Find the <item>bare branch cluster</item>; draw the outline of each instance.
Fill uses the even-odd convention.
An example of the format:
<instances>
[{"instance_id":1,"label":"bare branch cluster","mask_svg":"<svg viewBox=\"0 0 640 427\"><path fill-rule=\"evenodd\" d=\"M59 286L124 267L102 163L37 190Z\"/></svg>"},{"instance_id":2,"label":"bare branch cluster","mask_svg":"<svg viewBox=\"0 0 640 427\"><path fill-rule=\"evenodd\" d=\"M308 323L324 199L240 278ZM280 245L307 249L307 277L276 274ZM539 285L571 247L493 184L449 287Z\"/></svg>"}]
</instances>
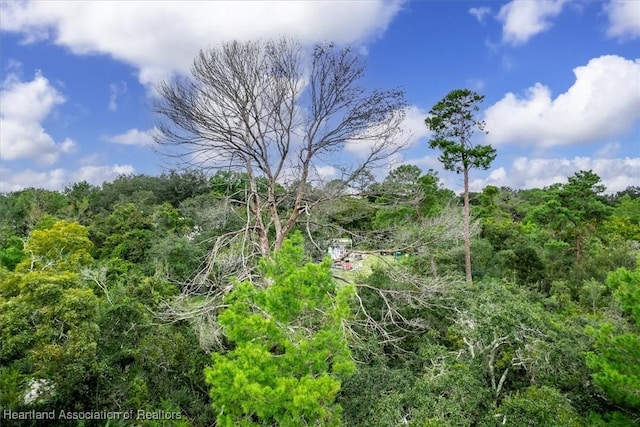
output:
<instances>
[{"instance_id":1,"label":"bare branch cluster","mask_svg":"<svg viewBox=\"0 0 640 427\"><path fill-rule=\"evenodd\" d=\"M404 142L399 139L406 104L401 90L366 90L360 82L364 75L364 66L361 57L348 48L340 49L331 44L317 46L309 53L298 43L288 38L274 41L232 42L200 53L191 69L191 78L177 78L158 87L159 97L154 110L166 120L159 124L156 139L163 152L186 166L209 169L225 167L248 174L249 187L249 226L263 256L269 256L272 249L278 249L309 204L309 183L321 165L334 165L345 186L355 180L366 170L404 148ZM335 155L348 145L362 143L366 149L347 162ZM293 182L284 193L275 190L285 181ZM258 191L258 178L267 182L266 192ZM290 207L285 213L281 208L285 203Z\"/></svg>"},{"instance_id":2,"label":"bare branch cluster","mask_svg":"<svg viewBox=\"0 0 640 427\"><path fill-rule=\"evenodd\" d=\"M175 298L166 302L156 314L161 320L170 322L189 321L194 327L199 339L201 348L206 351L210 351L221 348L222 344L223 332L217 320L218 314L225 308L224 297L232 290L235 281L253 280L258 252L248 244L250 230L246 229L224 234L216 238L213 247L192 278L184 284L181 294Z\"/></svg>"},{"instance_id":3,"label":"bare branch cluster","mask_svg":"<svg viewBox=\"0 0 640 427\"><path fill-rule=\"evenodd\" d=\"M435 295L443 291L446 286L460 281L460 278L453 276L445 276L429 277L412 274L403 267L389 263L384 267L385 273L396 286L388 287L377 286L364 282L356 282L356 309L353 317L347 324L355 346L361 345L364 340L365 336L376 336L379 343L391 345L402 351L399 344L408 337L424 331L429 327L428 321L421 316L421 310L433 308L431 304ZM380 307L372 308L365 303L360 295L363 290L374 293L382 302Z\"/></svg>"},{"instance_id":4,"label":"bare branch cluster","mask_svg":"<svg viewBox=\"0 0 640 427\"><path fill-rule=\"evenodd\" d=\"M431 275L415 274L405 265L396 261L391 261L383 257L378 257L379 265L391 284L387 286L376 285L362 277L355 281L356 293L356 308L353 319L347 324L357 346L364 339L364 335L375 335L381 343L392 345L401 350L399 343L408 337L426 330L430 324L422 316L426 310L434 308L434 296L443 292L445 288L462 282L460 277L452 275L440 275L435 272ZM387 246L380 245L381 249L357 252L371 256L382 253L404 252L408 251L418 255L424 255L436 250L438 246L462 243L464 235L462 224L464 220L460 207L449 207L441 215L431 218L427 218L417 223L414 228L399 228L400 233L387 240ZM372 308L362 298L362 292L373 293L382 304ZM335 274L338 279L345 280L340 274ZM474 233L479 231L474 226ZM354 255L347 253L345 257Z\"/></svg>"}]
</instances>

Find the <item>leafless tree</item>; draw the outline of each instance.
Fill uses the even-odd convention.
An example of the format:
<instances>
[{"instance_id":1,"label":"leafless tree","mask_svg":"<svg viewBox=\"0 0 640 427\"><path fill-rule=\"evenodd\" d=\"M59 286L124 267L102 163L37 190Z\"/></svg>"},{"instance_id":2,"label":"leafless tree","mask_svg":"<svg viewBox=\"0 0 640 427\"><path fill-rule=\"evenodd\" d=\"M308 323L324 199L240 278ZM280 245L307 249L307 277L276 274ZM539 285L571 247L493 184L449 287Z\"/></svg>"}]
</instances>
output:
<instances>
[{"instance_id":1,"label":"leafless tree","mask_svg":"<svg viewBox=\"0 0 640 427\"><path fill-rule=\"evenodd\" d=\"M190 77L179 77L158 86L159 97L153 108L161 117L156 138L161 152L189 167L205 169L224 168L245 173L248 177L247 223L242 232L250 230L252 240L261 256L269 257L273 250L278 250L303 213L320 201L309 199L309 183L318 175L317 168L331 166L340 173L342 185L349 185L361 176L362 172L383 162L404 147L400 126L406 106L403 92L399 90L367 90L362 85L365 69L362 58L350 48L339 48L332 44L319 45L309 51L290 38L272 41L232 42L201 52L193 63ZM344 155L344 149L349 144L358 148L358 156ZM276 191L284 181L292 182L283 193ZM259 179L267 183L266 193L258 190Z\"/></svg>"}]
</instances>

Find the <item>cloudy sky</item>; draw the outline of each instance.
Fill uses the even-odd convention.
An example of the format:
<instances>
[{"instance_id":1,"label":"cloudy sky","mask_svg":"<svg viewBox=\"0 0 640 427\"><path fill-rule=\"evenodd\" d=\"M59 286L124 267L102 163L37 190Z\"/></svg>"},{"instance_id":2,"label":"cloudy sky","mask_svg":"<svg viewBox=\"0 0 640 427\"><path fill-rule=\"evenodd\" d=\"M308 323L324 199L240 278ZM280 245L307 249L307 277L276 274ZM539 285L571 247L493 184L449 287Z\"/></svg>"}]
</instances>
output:
<instances>
[{"instance_id":1,"label":"cloudy sky","mask_svg":"<svg viewBox=\"0 0 640 427\"><path fill-rule=\"evenodd\" d=\"M430 108L452 89L468 88L485 95L481 114L490 133L477 141L494 145L499 155L489 171L473 171L472 186L476 191L488 184L518 188L542 187L564 180L578 170L594 170L612 193L640 183L640 1L543 0L405 1L191 1L122 2L90 1L13 2L1 0L0 9L0 192L30 187L61 189L73 182L85 180L98 185L124 173L158 174L168 165L153 151L151 134L157 118L148 110L155 83L187 71L197 51L233 39L268 38L288 34L307 44L330 40L355 47L367 58L366 84L374 88L405 88L410 106L404 125L413 133L412 145L399 161L441 171L436 152L430 150L424 120ZM440 172L446 185L459 192L462 180L456 174Z\"/></svg>"}]
</instances>

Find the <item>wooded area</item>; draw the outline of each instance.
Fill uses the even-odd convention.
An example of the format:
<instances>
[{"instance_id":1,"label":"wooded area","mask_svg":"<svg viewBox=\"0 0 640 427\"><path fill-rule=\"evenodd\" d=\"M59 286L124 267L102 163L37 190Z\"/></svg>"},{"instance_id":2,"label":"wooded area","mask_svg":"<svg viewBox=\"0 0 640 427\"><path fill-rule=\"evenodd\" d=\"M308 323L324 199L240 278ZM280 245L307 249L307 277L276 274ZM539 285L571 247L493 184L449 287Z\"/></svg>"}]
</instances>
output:
<instances>
[{"instance_id":1,"label":"wooded area","mask_svg":"<svg viewBox=\"0 0 640 427\"><path fill-rule=\"evenodd\" d=\"M597 176L585 170L550 188L523 190L490 187L471 195L473 285L465 283L461 200L450 191L439 187L435 174L422 175L416 166L404 165L392 171L382 182L370 182L359 195L345 194L319 205L299 222L289 244L232 291L225 290L218 335L207 321L206 303L213 289L190 287L193 272L206 262L218 236L234 230L244 217L242 209L230 206L226 195L247 196L246 175L235 173L170 173L159 176L125 176L97 188L82 182L59 192L29 189L0 196L0 280L0 383L3 410L123 411L130 409L180 411L182 425L198 426L258 424L300 425L314 420L323 425L607 425L631 425L639 419L640 271L636 260L640 238L640 188L606 196ZM325 243L338 236L352 239L354 247L376 260L368 270L333 270L330 261L318 262L326 253ZM402 257L377 256L383 251L402 251ZM313 187L311 195L335 190ZM41 392L25 396L38 382ZM146 425L162 425L161 421L146 421ZM209 271L223 278L226 271Z\"/></svg>"},{"instance_id":2,"label":"wooded area","mask_svg":"<svg viewBox=\"0 0 640 427\"><path fill-rule=\"evenodd\" d=\"M464 175L463 195L444 188L436 172L405 163L376 179L377 167L404 147L400 125L406 104L401 90L369 91L360 83L365 69L358 54L327 44L308 52L290 40L229 44L200 54L189 77L163 83L155 110L164 120L156 139L164 154L184 162L189 168L156 176L130 175L96 186L81 181L60 192L32 188L0 195L0 378L2 425L42 425L33 415L54 413L47 425L306 426L626 426L640 423L640 186L611 195L593 171L579 171L564 182L541 189L484 188L480 193L469 192L469 171L488 168L497 155L491 146L474 145L472 135L485 127L475 116L483 96L467 90L454 90L434 106L424 124L434 132L428 145L439 150L444 167ZM322 180L318 169L331 163L338 178ZM360 157L339 156L348 144L358 144ZM329 253L332 242L341 242L340 250Z\"/></svg>"}]
</instances>

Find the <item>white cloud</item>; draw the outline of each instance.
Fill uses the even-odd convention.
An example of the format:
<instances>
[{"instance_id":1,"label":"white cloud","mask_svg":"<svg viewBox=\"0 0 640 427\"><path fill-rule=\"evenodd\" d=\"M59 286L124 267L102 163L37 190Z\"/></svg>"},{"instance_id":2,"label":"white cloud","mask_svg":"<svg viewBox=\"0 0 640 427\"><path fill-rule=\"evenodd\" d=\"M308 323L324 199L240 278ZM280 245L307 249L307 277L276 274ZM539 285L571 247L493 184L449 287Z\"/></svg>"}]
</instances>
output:
<instances>
[{"instance_id":1,"label":"white cloud","mask_svg":"<svg viewBox=\"0 0 640 427\"><path fill-rule=\"evenodd\" d=\"M113 112L117 110L118 106L117 101L119 96L125 94L127 91L127 85L125 81L118 81L120 82L111 83L109 87L110 91L110 95L109 100L108 109Z\"/></svg>"},{"instance_id":2,"label":"white cloud","mask_svg":"<svg viewBox=\"0 0 640 427\"><path fill-rule=\"evenodd\" d=\"M132 165L122 165L116 164L114 165L102 165L104 166L92 165L84 166L76 171L69 173L72 182L77 182L86 181L92 184L99 185L106 181L112 181L120 175L132 174L136 171Z\"/></svg>"},{"instance_id":3,"label":"white cloud","mask_svg":"<svg viewBox=\"0 0 640 427\"><path fill-rule=\"evenodd\" d=\"M405 117L400 125L403 132L399 135L395 143L399 145L403 145L407 148L413 146L421 139L429 136L430 132L425 124L424 120L428 116L428 112L416 106L411 106L405 110ZM346 151L360 158L366 157L370 152L372 147L380 141L359 140L357 141L348 141L345 146Z\"/></svg>"},{"instance_id":4,"label":"white cloud","mask_svg":"<svg viewBox=\"0 0 640 427\"><path fill-rule=\"evenodd\" d=\"M61 168L45 171L35 171L30 169L18 171L14 171L9 169L0 169L0 193L16 191L31 187L52 190L61 190L72 183L86 181L94 185L100 185L106 181L112 181L120 175L125 174L130 174L135 171L134 167L130 165L117 165L95 166L83 166L79 169L74 171L69 171Z\"/></svg>"},{"instance_id":5,"label":"white cloud","mask_svg":"<svg viewBox=\"0 0 640 427\"><path fill-rule=\"evenodd\" d=\"M0 2L0 12L3 16L3 30L21 33L27 43L49 38L59 45L67 47L75 54L105 54L139 68L139 78L142 83L155 83L174 72L186 72L199 49L233 38L243 40L278 36L288 34L297 37L305 44L331 40L344 44L362 43L379 36L402 7L403 0L372 0L368 1L320 2L291 1L235 2L228 1L196 2L34 2Z\"/></svg>"},{"instance_id":6,"label":"white cloud","mask_svg":"<svg viewBox=\"0 0 640 427\"><path fill-rule=\"evenodd\" d=\"M632 39L640 37L640 2L637 0L610 0L608 4L603 5L603 9L608 18L609 24L607 31L608 37L623 39Z\"/></svg>"},{"instance_id":7,"label":"white cloud","mask_svg":"<svg viewBox=\"0 0 640 427\"><path fill-rule=\"evenodd\" d=\"M416 158L409 158L403 161L403 164L407 164L419 166L421 169L425 170L432 169L436 171L444 171L442 164L438 159L438 155L427 155L422 157Z\"/></svg>"},{"instance_id":8,"label":"white cloud","mask_svg":"<svg viewBox=\"0 0 640 427\"><path fill-rule=\"evenodd\" d=\"M493 170L486 179L474 179L470 185L471 191L481 191L486 185L505 186L518 189L535 188L543 188L555 183L565 183L569 177L581 170L591 170L601 177L603 183L607 188L608 194L623 190L629 186L638 185L640 178L640 157L630 158L601 159L585 157L576 157L572 159L562 158L533 158L519 157L514 160L508 171L503 167Z\"/></svg>"},{"instance_id":9,"label":"white cloud","mask_svg":"<svg viewBox=\"0 0 640 427\"><path fill-rule=\"evenodd\" d=\"M69 153L75 148L75 143L68 138L58 143L46 132L41 123L53 111L55 107L65 102L65 98L57 89L50 85L49 81L38 71L31 82L23 82L14 74L10 74L2 84L0 110L0 159L7 160L14 160L27 158L34 159L46 164L52 164L59 158L60 154Z\"/></svg>"},{"instance_id":10,"label":"white cloud","mask_svg":"<svg viewBox=\"0 0 640 427\"><path fill-rule=\"evenodd\" d=\"M330 179L335 178L338 176L338 169L334 167L329 165L324 165L326 166L320 166L315 168L315 172L321 180L326 180Z\"/></svg>"},{"instance_id":11,"label":"white cloud","mask_svg":"<svg viewBox=\"0 0 640 427\"><path fill-rule=\"evenodd\" d=\"M103 137L104 140L110 143L120 144L124 145L141 146L150 146L154 144L154 134L159 131L155 128L150 129L145 131L141 131L136 128L133 128L124 133L113 136L107 136Z\"/></svg>"},{"instance_id":12,"label":"white cloud","mask_svg":"<svg viewBox=\"0 0 640 427\"><path fill-rule=\"evenodd\" d=\"M496 145L510 143L531 146L546 147L582 143L590 143L623 135L640 119L640 60L631 60L616 56L603 56L590 60L587 65L578 67L573 70L576 77L574 84L565 92L553 99L549 88L538 82L528 89L524 97L509 93L485 111L485 119L489 133L486 138L488 142Z\"/></svg>"},{"instance_id":13,"label":"white cloud","mask_svg":"<svg viewBox=\"0 0 640 427\"><path fill-rule=\"evenodd\" d=\"M309 171L308 182L315 186L319 186L334 179L340 178L340 172L338 168L330 165L312 166ZM296 165L290 165L292 166L285 167L278 178L278 182L283 185L288 186L299 181L302 169Z\"/></svg>"},{"instance_id":14,"label":"white cloud","mask_svg":"<svg viewBox=\"0 0 640 427\"><path fill-rule=\"evenodd\" d=\"M485 18L491 11L489 7L478 7L480 8L471 7L468 12L475 17L478 21L478 22L483 23L485 22Z\"/></svg>"},{"instance_id":15,"label":"white cloud","mask_svg":"<svg viewBox=\"0 0 640 427\"><path fill-rule=\"evenodd\" d=\"M550 19L556 17L561 11L567 0L514 0L501 7L497 17L503 23L503 42L514 45L519 45L525 43L532 37L549 29L552 25Z\"/></svg>"}]
</instances>

